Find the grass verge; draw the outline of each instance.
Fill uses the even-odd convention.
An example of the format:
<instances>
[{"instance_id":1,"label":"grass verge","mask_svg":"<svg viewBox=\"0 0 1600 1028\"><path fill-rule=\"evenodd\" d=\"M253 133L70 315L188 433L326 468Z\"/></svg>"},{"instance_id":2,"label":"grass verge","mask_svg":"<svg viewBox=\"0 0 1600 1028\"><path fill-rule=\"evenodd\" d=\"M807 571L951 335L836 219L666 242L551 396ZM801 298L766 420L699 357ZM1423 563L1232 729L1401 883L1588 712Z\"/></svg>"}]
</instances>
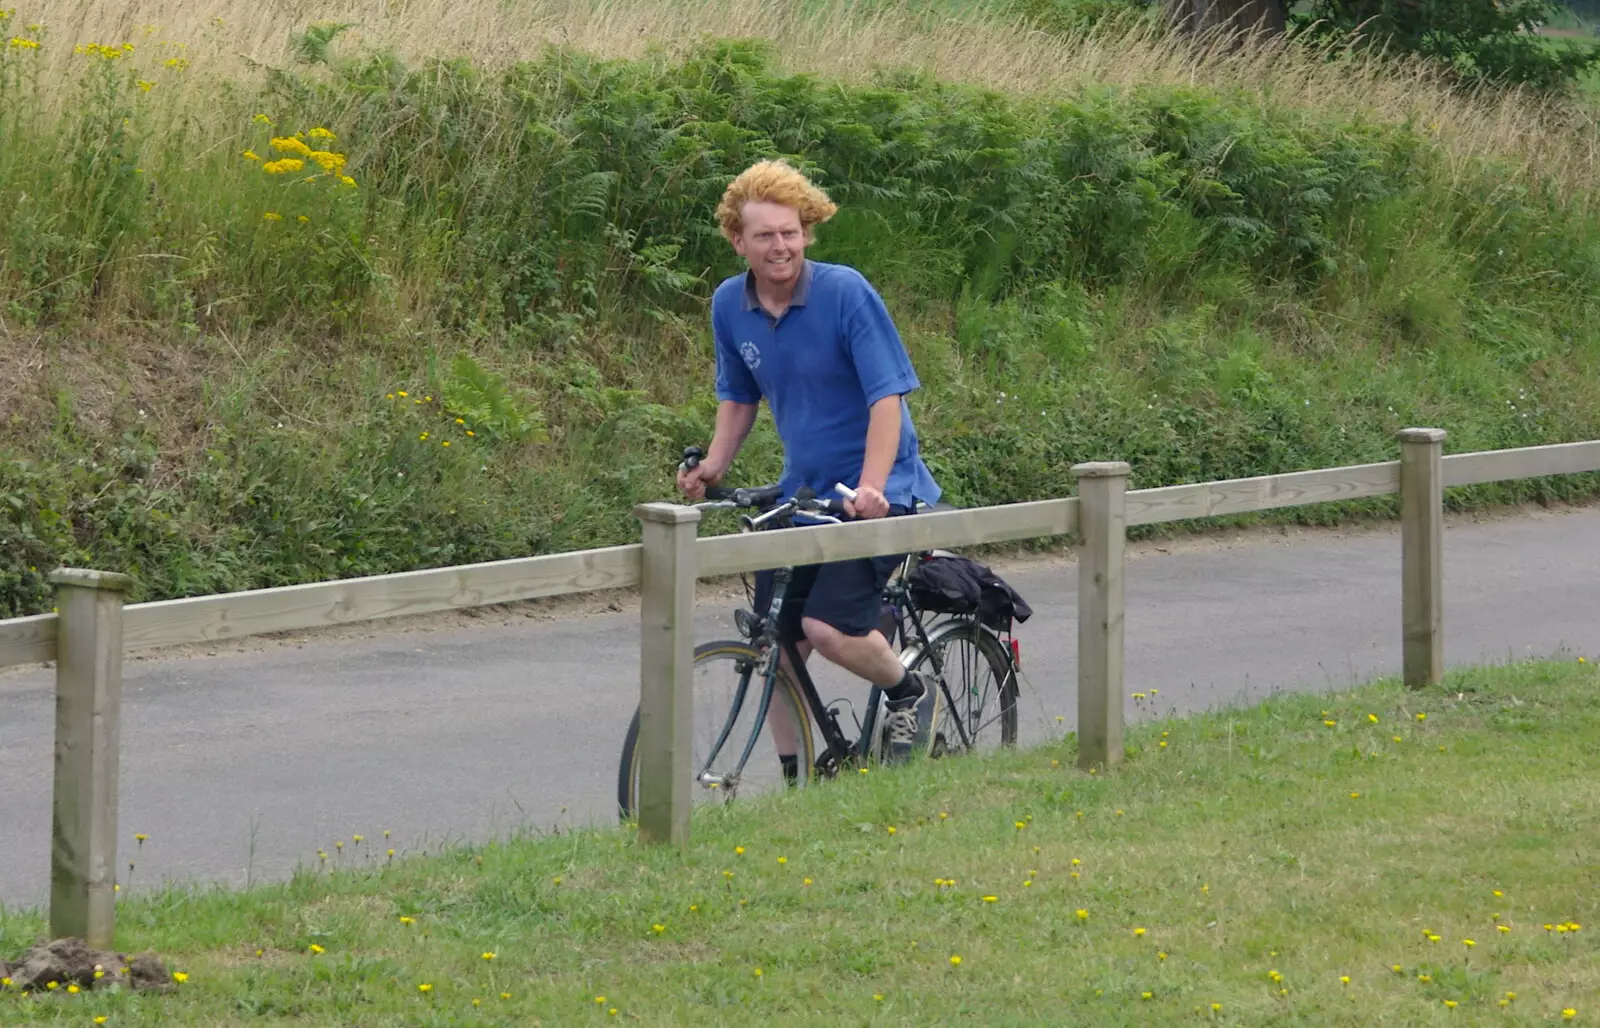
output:
<instances>
[{"instance_id":1,"label":"grass verge","mask_svg":"<svg viewBox=\"0 0 1600 1028\"><path fill-rule=\"evenodd\" d=\"M377 867L314 873L240 893L173 889L123 903L119 939L123 949L155 948L188 976L176 995L0 995L0 1019L9 1024L195 1025L348 1023L391 1025L638 1023L1184 1023L1275 1024L1591 1023L1600 1005L1595 928L1600 787L1592 756L1600 739L1594 663L1552 662L1458 671L1439 688L1414 693L1389 680L1339 694L1279 696L1259 706L1172 721L1153 716L1130 731L1126 766L1108 775L1075 771L1072 739L1032 750L868 775L700 816L688 854L640 849L625 830L593 831L376 861ZM0 953L14 956L44 930L34 913L0 913Z\"/></svg>"}]
</instances>

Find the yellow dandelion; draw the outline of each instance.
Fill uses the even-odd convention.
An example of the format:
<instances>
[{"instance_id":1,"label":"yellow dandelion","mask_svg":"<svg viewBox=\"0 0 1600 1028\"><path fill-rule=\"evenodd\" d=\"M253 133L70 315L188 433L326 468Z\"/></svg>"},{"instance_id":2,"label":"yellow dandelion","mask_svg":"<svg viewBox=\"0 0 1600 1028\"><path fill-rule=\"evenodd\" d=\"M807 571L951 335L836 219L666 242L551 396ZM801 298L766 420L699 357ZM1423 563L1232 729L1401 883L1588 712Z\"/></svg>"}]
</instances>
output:
<instances>
[{"instance_id":1,"label":"yellow dandelion","mask_svg":"<svg viewBox=\"0 0 1600 1028\"><path fill-rule=\"evenodd\" d=\"M1340 983L1346 985L1350 984L1351 978L1347 975L1343 975L1339 977Z\"/></svg>"},{"instance_id":2,"label":"yellow dandelion","mask_svg":"<svg viewBox=\"0 0 1600 1028\"><path fill-rule=\"evenodd\" d=\"M69 984L66 991L70 994L77 994L80 990L78 985L74 984Z\"/></svg>"},{"instance_id":3,"label":"yellow dandelion","mask_svg":"<svg viewBox=\"0 0 1600 1028\"><path fill-rule=\"evenodd\" d=\"M762 977L764 972L761 968L758 967L753 969L753 975L758 978Z\"/></svg>"},{"instance_id":4,"label":"yellow dandelion","mask_svg":"<svg viewBox=\"0 0 1600 1028\"><path fill-rule=\"evenodd\" d=\"M179 971L173 973L172 977L174 981L181 984L187 982L189 975L185 972Z\"/></svg>"},{"instance_id":5,"label":"yellow dandelion","mask_svg":"<svg viewBox=\"0 0 1600 1028\"><path fill-rule=\"evenodd\" d=\"M1417 721L1421 722L1426 720L1427 716L1426 712L1420 712L1415 715Z\"/></svg>"},{"instance_id":6,"label":"yellow dandelion","mask_svg":"<svg viewBox=\"0 0 1600 1028\"><path fill-rule=\"evenodd\" d=\"M425 994L430 993L434 986L430 983L420 983L417 987L419 992Z\"/></svg>"},{"instance_id":7,"label":"yellow dandelion","mask_svg":"<svg viewBox=\"0 0 1600 1028\"><path fill-rule=\"evenodd\" d=\"M745 853L745 849L742 845L735 847L735 855L742 855Z\"/></svg>"},{"instance_id":8,"label":"yellow dandelion","mask_svg":"<svg viewBox=\"0 0 1600 1028\"><path fill-rule=\"evenodd\" d=\"M1577 1013L1576 1009L1571 1007L1565 1008L1561 1011L1563 1019L1569 1020L1575 1018Z\"/></svg>"},{"instance_id":9,"label":"yellow dandelion","mask_svg":"<svg viewBox=\"0 0 1600 1028\"><path fill-rule=\"evenodd\" d=\"M511 1000L511 992L503 992L499 994L501 1000Z\"/></svg>"},{"instance_id":10,"label":"yellow dandelion","mask_svg":"<svg viewBox=\"0 0 1600 1028\"><path fill-rule=\"evenodd\" d=\"M1424 983L1428 983L1432 980L1430 975L1424 973L1417 976L1418 981Z\"/></svg>"},{"instance_id":11,"label":"yellow dandelion","mask_svg":"<svg viewBox=\"0 0 1600 1028\"><path fill-rule=\"evenodd\" d=\"M1211 1010L1215 1013L1220 1013L1222 1009L1222 1004L1218 1002L1213 1002L1211 1005Z\"/></svg>"},{"instance_id":12,"label":"yellow dandelion","mask_svg":"<svg viewBox=\"0 0 1600 1028\"><path fill-rule=\"evenodd\" d=\"M1511 932L1511 927L1504 924L1500 924L1496 926L1498 931L1503 934Z\"/></svg>"},{"instance_id":13,"label":"yellow dandelion","mask_svg":"<svg viewBox=\"0 0 1600 1028\"><path fill-rule=\"evenodd\" d=\"M804 879L802 885L807 886L812 885L813 880L808 877Z\"/></svg>"},{"instance_id":14,"label":"yellow dandelion","mask_svg":"<svg viewBox=\"0 0 1600 1028\"><path fill-rule=\"evenodd\" d=\"M304 214L297 216L297 221L301 224L308 224L310 220L308 216Z\"/></svg>"},{"instance_id":15,"label":"yellow dandelion","mask_svg":"<svg viewBox=\"0 0 1600 1028\"><path fill-rule=\"evenodd\" d=\"M398 922L404 926L409 926L415 924L414 918L407 916L400 916Z\"/></svg>"},{"instance_id":16,"label":"yellow dandelion","mask_svg":"<svg viewBox=\"0 0 1600 1028\"><path fill-rule=\"evenodd\" d=\"M450 441L447 440L442 443L443 448L449 448L451 445Z\"/></svg>"},{"instance_id":17,"label":"yellow dandelion","mask_svg":"<svg viewBox=\"0 0 1600 1028\"><path fill-rule=\"evenodd\" d=\"M1150 991L1146 991L1141 994L1141 998L1145 1000L1151 1000L1154 994Z\"/></svg>"},{"instance_id":18,"label":"yellow dandelion","mask_svg":"<svg viewBox=\"0 0 1600 1028\"><path fill-rule=\"evenodd\" d=\"M311 955L320 955L325 953L325 948L318 944L312 943L309 948Z\"/></svg>"},{"instance_id":19,"label":"yellow dandelion","mask_svg":"<svg viewBox=\"0 0 1600 1028\"><path fill-rule=\"evenodd\" d=\"M156 83L145 80L136 80L136 86L142 91L148 93Z\"/></svg>"},{"instance_id":20,"label":"yellow dandelion","mask_svg":"<svg viewBox=\"0 0 1600 1028\"><path fill-rule=\"evenodd\" d=\"M1328 727L1333 727L1338 723L1334 720L1329 719L1325 719L1323 722L1324 725Z\"/></svg>"},{"instance_id":21,"label":"yellow dandelion","mask_svg":"<svg viewBox=\"0 0 1600 1028\"><path fill-rule=\"evenodd\" d=\"M98 1015L93 1019L93 1023L97 1025L102 1025L106 1024L108 1019L106 1015Z\"/></svg>"},{"instance_id":22,"label":"yellow dandelion","mask_svg":"<svg viewBox=\"0 0 1600 1028\"><path fill-rule=\"evenodd\" d=\"M495 952L490 951L486 951L481 954L481 958L485 961L492 961L496 959L497 955Z\"/></svg>"},{"instance_id":23,"label":"yellow dandelion","mask_svg":"<svg viewBox=\"0 0 1600 1028\"><path fill-rule=\"evenodd\" d=\"M282 215L275 212L268 211L263 213L263 220L270 222L278 222L282 221Z\"/></svg>"},{"instance_id":24,"label":"yellow dandelion","mask_svg":"<svg viewBox=\"0 0 1600 1028\"><path fill-rule=\"evenodd\" d=\"M962 958L958 955L951 955L948 960L952 966L959 966L962 962Z\"/></svg>"},{"instance_id":25,"label":"yellow dandelion","mask_svg":"<svg viewBox=\"0 0 1600 1028\"><path fill-rule=\"evenodd\" d=\"M1443 999L1443 1004L1446 1008L1453 1009L1458 1005L1456 1000L1451 999Z\"/></svg>"},{"instance_id":26,"label":"yellow dandelion","mask_svg":"<svg viewBox=\"0 0 1600 1028\"><path fill-rule=\"evenodd\" d=\"M1373 723L1377 723L1379 720L1378 716L1374 713L1370 713L1367 715L1369 722Z\"/></svg>"},{"instance_id":27,"label":"yellow dandelion","mask_svg":"<svg viewBox=\"0 0 1600 1028\"><path fill-rule=\"evenodd\" d=\"M895 826L891 825L887 827L887 834L892 835L896 834L897 830Z\"/></svg>"},{"instance_id":28,"label":"yellow dandelion","mask_svg":"<svg viewBox=\"0 0 1600 1028\"><path fill-rule=\"evenodd\" d=\"M1090 915L1086 909L1080 908L1075 911L1076 918L1081 921L1086 921Z\"/></svg>"},{"instance_id":29,"label":"yellow dandelion","mask_svg":"<svg viewBox=\"0 0 1600 1028\"><path fill-rule=\"evenodd\" d=\"M981 898L984 903L994 903L998 901L998 896L992 895L986 895Z\"/></svg>"},{"instance_id":30,"label":"yellow dandelion","mask_svg":"<svg viewBox=\"0 0 1600 1028\"><path fill-rule=\"evenodd\" d=\"M1470 949L1477 944L1475 940L1468 938L1462 940L1464 946Z\"/></svg>"},{"instance_id":31,"label":"yellow dandelion","mask_svg":"<svg viewBox=\"0 0 1600 1028\"><path fill-rule=\"evenodd\" d=\"M171 57L162 62L164 67L181 73L187 69L189 63L187 59L180 57Z\"/></svg>"},{"instance_id":32,"label":"yellow dandelion","mask_svg":"<svg viewBox=\"0 0 1600 1028\"><path fill-rule=\"evenodd\" d=\"M940 820L946 820L949 816L948 812L941 811L939 815Z\"/></svg>"},{"instance_id":33,"label":"yellow dandelion","mask_svg":"<svg viewBox=\"0 0 1600 1028\"><path fill-rule=\"evenodd\" d=\"M1359 799L1361 794L1353 790L1350 794L1350 799Z\"/></svg>"}]
</instances>

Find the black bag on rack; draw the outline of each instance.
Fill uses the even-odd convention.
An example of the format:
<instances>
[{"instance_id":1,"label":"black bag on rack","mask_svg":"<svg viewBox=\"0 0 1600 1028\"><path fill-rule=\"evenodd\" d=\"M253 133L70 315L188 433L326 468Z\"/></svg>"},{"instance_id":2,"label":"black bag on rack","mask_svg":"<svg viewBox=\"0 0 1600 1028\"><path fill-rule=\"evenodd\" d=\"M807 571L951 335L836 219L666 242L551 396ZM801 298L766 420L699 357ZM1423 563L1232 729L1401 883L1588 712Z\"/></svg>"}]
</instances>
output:
<instances>
[{"instance_id":1,"label":"black bag on rack","mask_svg":"<svg viewBox=\"0 0 1600 1028\"><path fill-rule=\"evenodd\" d=\"M959 555L940 554L921 561L906 575L906 582L912 599L920 609L931 612L959 614L977 614L981 623L999 632L1010 632L1013 620L1024 623L1032 614L1032 608L1017 591L985 565Z\"/></svg>"}]
</instances>

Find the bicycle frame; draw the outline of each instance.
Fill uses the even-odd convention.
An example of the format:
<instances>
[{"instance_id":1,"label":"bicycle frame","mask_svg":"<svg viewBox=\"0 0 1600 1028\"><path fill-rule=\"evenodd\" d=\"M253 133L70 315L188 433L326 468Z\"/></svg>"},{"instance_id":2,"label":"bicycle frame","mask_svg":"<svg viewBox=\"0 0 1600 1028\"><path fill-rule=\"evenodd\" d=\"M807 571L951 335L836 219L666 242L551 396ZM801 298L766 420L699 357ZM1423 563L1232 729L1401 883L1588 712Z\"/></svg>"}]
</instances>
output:
<instances>
[{"instance_id":1,"label":"bicycle frame","mask_svg":"<svg viewBox=\"0 0 1600 1028\"><path fill-rule=\"evenodd\" d=\"M823 703L798 648L798 641L782 631L780 617L793 572L791 566L775 569L772 599L763 621L751 635L751 643L765 652L762 689L754 725L736 766L728 776L737 781L751 756L764 728L781 663L780 655L786 655L797 685L822 733L825 745L813 768L822 776L833 777L847 761L867 756L874 736L883 688L872 684L858 739L851 741L839 725L837 710ZM896 583L885 590L902 622L897 626L904 635L905 622L909 622L923 651L929 655L936 682L951 710L957 709L945 677L940 655L932 647L920 614L903 585ZM732 733L748 694L751 676L757 671L757 664L743 669L727 718L695 779L702 782ZM963 747L972 745L960 718L953 719ZM901 565L902 578L907 564ZM908 555L906 564L916 558Z\"/></svg>"}]
</instances>

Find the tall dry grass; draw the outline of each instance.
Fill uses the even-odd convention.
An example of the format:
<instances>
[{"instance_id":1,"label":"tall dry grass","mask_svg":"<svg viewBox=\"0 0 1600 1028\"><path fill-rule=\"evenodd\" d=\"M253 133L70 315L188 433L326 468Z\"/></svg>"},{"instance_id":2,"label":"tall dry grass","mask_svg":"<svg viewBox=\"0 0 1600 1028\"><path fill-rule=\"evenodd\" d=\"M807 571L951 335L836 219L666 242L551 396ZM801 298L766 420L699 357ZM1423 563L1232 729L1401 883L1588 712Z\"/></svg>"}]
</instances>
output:
<instances>
[{"instance_id":1,"label":"tall dry grass","mask_svg":"<svg viewBox=\"0 0 1600 1028\"><path fill-rule=\"evenodd\" d=\"M1523 173L1563 183L1580 203L1598 182L1600 133L1593 118L1569 106L1516 92L1460 93L1422 62L1347 51L1314 50L1282 39L1235 47L1220 39L1191 44L1138 23L1099 28L1071 38L1046 33L983 7L941 10L864 7L846 0L256 0L18 0L18 22L43 21L55 43L110 42L151 37L188 43L193 69L187 88L203 92L217 76L239 76L287 62L290 37L315 19L355 23L345 43L390 48L405 57L469 55L482 66L502 66L553 42L610 57L638 57L651 50L671 55L709 36L763 37L776 43L784 68L855 81L884 68L913 68L939 77L1021 94L1071 92L1093 85L1185 84L1258 94L1265 105L1344 118L1409 123L1438 138L1445 151L1461 161L1491 155ZM71 46L57 46L48 59L46 79L64 83L70 75Z\"/></svg>"}]
</instances>

